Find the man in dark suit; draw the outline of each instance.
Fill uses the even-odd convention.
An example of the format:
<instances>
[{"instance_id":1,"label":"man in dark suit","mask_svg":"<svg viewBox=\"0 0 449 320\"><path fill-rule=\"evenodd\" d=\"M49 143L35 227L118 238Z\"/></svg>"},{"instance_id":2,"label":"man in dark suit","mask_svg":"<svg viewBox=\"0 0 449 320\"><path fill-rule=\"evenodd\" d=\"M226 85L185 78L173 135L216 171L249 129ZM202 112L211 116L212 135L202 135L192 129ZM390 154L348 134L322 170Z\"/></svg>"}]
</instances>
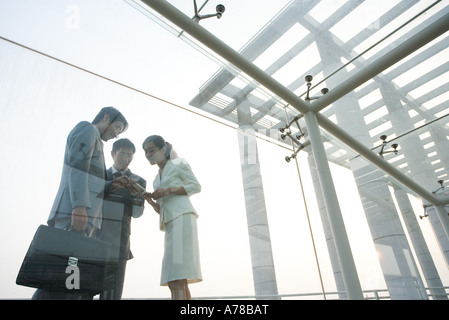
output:
<instances>
[{"instance_id":1,"label":"man in dark suit","mask_svg":"<svg viewBox=\"0 0 449 320\"><path fill-rule=\"evenodd\" d=\"M128 260L133 258L130 248L131 218L138 218L143 214L144 206L144 200L141 195L146 186L146 181L141 177L131 172L129 166L133 158L136 149L133 143L128 139L120 139L114 142L111 153L113 160L113 166L108 169L106 173L108 180L112 180L120 176L126 176L143 188L140 192L133 187L117 189L105 197L103 207L103 217L101 231L101 239L112 243L112 256L113 260L118 261L117 270L115 273L115 287L105 291L100 295L100 299L105 300L117 300L121 299L123 289L127 259Z\"/></svg>"},{"instance_id":2,"label":"man in dark suit","mask_svg":"<svg viewBox=\"0 0 449 320\"><path fill-rule=\"evenodd\" d=\"M97 115L92 122L82 121L73 128L67 137L62 174L58 191L48 219L48 225L57 228L70 230L76 232L84 232L87 236L97 238L101 227L102 215L103 197L112 189L128 186L130 182L126 176L107 183L105 177L106 171L103 150L103 142L115 138L127 128L128 124L124 116L116 109L112 107L104 107ZM31 299L80 299L76 292L64 291L55 291L47 289L37 289Z\"/></svg>"}]
</instances>

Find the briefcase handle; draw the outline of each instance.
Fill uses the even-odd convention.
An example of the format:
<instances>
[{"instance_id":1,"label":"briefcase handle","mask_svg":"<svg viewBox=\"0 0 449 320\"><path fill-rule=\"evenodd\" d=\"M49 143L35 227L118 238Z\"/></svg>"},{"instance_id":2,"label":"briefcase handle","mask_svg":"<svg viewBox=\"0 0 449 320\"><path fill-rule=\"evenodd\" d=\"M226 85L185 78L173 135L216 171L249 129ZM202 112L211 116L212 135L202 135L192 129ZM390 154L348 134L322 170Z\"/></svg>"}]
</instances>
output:
<instances>
[{"instance_id":1,"label":"briefcase handle","mask_svg":"<svg viewBox=\"0 0 449 320\"><path fill-rule=\"evenodd\" d=\"M87 232L86 234L86 229L82 231L80 231L72 230L70 226L65 228L64 229L64 230L76 233L88 237Z\"/></svg>"}]
</instances>

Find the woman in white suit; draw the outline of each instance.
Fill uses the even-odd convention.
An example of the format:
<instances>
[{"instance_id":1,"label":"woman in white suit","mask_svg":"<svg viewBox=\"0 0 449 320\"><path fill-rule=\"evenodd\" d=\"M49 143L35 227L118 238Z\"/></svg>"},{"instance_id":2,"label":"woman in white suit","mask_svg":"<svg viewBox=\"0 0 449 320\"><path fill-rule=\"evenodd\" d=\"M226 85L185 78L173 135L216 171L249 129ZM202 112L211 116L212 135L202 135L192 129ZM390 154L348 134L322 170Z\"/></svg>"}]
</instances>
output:
<instances>
[{"instance_id":1,"label":"woman in white suit","mask_svg":"<svg viewBox=\"0 0 449 320\"><path fill-rule=\"evenodd\" d=\"M153 135L144 140L143 147L146 157L151 165L158 164L159 171L153 182L154 192L145 194L145 198L160 215L160 229L165 232L164 256L162 264L161 285L170 287L172 300L191 300L188 284L202 281L196 220L198 215L190 201L190 196L201 191L201 187L187 162L183 159L175 157L171 145L164 140L161 136Z\"/></svg>"}]
</instances>

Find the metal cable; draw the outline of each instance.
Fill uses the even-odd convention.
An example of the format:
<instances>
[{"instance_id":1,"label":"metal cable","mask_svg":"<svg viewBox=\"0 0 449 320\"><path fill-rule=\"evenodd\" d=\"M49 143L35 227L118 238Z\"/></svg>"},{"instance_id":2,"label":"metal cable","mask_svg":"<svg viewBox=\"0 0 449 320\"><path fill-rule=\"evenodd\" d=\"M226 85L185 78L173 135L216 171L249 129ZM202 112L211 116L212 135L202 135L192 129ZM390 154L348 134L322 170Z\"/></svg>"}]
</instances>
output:
<instances>
[{"instance_id":1,"label":"metal cable","mask_svg":"<svg viewBox=\"0 0 449 320\"><path fill-rule=\"evenodd\" d=\"M300 171L299 166L297 159L297 156L294 157L298 175L299 180L301 189L301 193L303 198L308 224L310 234L317 267L321 287L324 300L326 300L326 295L323 281L317 252L314 237L310 219L308 208L303 185ZM286 120L286 123L290 123L286 109L286 107L284 107L285 116ZM296 151L294 143L292 139L290 139L293 151L293 154L296 154Z\"/></svg>"},{"instance_id":2,"label":"metal cable","mask_svg":"<svg viewBox=\"0 0 449 320\"><path fill-rule=\"evenodd\" d=\"M189 112L207 119L238 131L244 131L230 124L213 118L177 104L164 99L120 82L81 67L60 59L50 55L27 46L6 38L0 35L0 40L7 42L38 54L58 62L69 66L81 71L95 76L123 87L136 92L170 105ZM263 138L259 135L251 133L245 132L245 134L252 135L256 138L273 144L277 146L285 149L290 150L288 147L270 140Z\"/></svg>"}]
</instances>

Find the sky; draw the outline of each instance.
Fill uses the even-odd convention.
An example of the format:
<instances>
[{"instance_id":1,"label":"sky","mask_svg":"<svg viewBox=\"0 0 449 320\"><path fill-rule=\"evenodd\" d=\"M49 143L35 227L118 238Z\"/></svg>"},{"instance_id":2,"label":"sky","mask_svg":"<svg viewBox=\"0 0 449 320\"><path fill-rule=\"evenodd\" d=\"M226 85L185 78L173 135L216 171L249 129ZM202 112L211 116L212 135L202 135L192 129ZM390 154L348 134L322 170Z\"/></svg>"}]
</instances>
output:
<instances>
[{"instance_id":1,"label":"sky","mask_svg":"<svg viewBox=\"0 0 449 320\"><path fill-rule=\"evenodd\" d=\"M161 134L190 164L202 186L202 192L191 199L199 214L198 224L203 282L190 286L193 297L249 296L254 294L237 131L233 128L198 114L187 105L202 85L221 67L121 0L0 0L0 36L8 40L0 39L0 114L5 121L0 130L3 152L0 163L4 171L0 186L3 211L0 238L3 255L0 277L0 299L31 297L34 289L15 285L15 279L34 232L40 224L45 224L59 183L66 137L76 123L85 120L91 121L102 107L112 105L122 111L129 123L129 129L119 137L132 139L137 149L130 169L145 178L150 188L157 169L146 161L141 145L144 139L151 134ZM279 294L321 293L321 286L305 209L308 209L325 291L335 291L335 286L305 153L299 154L300 171L306 197L304 202L295 165L284 160L290 151L263 140L257 140ZM159 285L163 248L163 233L158 228L158 216L148 205L142 217L132 223L131 248L135 258L128 262L123 298L170 298L169 289ZM359 277L363 290L384 289L385 285L351 171L330 164ZM235 49L239 49L289 1L250 0L246 1L223 1L226 10L222 19L208 19L201 22L204 27L213 29L216 36ZM444 284L449 286L449 273L425 219L421 224ZM185 12L194 11L190 1L173 0L172 4ZM107 167L112 164L112 141L103 144ZM214 10L215 0L203 10ZM420 215L419 201L412 200ZM252 21L241 26L236 23L246 20ZM258 14L247 14L255 9Z\"/></svg>"}]
</instances>

